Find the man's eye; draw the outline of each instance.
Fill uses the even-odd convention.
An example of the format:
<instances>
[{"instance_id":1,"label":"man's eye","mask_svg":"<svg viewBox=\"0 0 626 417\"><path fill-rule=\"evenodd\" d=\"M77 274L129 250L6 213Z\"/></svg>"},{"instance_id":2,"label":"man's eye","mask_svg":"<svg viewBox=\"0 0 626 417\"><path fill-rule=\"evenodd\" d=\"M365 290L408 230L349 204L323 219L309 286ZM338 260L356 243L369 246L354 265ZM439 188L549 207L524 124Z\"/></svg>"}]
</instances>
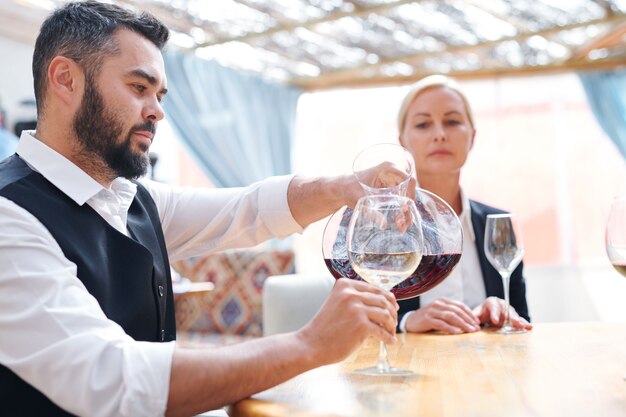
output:
<instances>
[{"instance_id":1,"label":"man's eye","mask_svg":"<svg viewBox=\"0 0 626 417\"><path fill-rule=\"evenodd\" d=\"M138 91L140 92L144 92L146 89L146 87L144 85L140 84L134 84L134 88Z\"/></svg>"}]
</instances>

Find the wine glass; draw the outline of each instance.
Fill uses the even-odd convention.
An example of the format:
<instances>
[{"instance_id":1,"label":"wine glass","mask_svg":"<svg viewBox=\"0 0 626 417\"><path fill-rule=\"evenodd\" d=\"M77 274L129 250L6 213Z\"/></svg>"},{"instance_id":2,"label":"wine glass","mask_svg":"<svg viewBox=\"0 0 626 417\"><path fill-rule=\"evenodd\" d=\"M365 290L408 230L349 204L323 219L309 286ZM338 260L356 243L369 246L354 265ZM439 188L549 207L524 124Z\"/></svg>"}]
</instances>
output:
<instances>
[{"instance_id":1,"label":"wine glass","mask_svg":"<svg viewBox=\"0 0 626 417\"><path fill-rule=\"evenodd\" d=\"M606 227L605 243L608 257L613 266L622 276L626 276L626 197L616 197L612 203Z\"/></svg>"},{"instance_id":2,"label":"wine glass","mask_svg":"<svg viewBox=\"0 0 626 417\"><path fill-rule=\"evenodd\" d=\"M613 199L606 226L605 244L608 257L611 263L617 272L626 277L626 196L618 196ZM622 378L626 381L626 375Z\"/></svg>"},{"instance_id":3,"label":"wine glass","mask_svg":"<svg viewBox=\"0 0 626 417\"><path fill-rule=\"evenodd\" d=\"M402 146L398 144L388 143L380 143L368 147L361 151L354 159L352 168L355 176L367 194L371 195L378 194L386 194L406 196L409 183L415 172L414 164L412 155Z\"/></svg>"},{"instance_id":4,"label":"wine glass","mask_svg":"<svg viewBox=\"0 0 626 417\"><path fill-rule=\"evenodd\" d=\"M423 240L423 252L421 261L418 267L409 278L392 288L392 292L398 300L409 299L420 295L436 286L449 276L460 260L463 246L463 230L459 219L452 208L442 199L433 193L417 188L415 202L421 221ZM332 215L328 221L323 233L322 250L324 261L332 276L337 279L344 277L349 279L362 280L359 276L351 267L348 255L347 240L347 230L353 211L350 207L344 206Z\"/></svg>"},{"instance_id":5,"label":"wine glass","mask_svg":"<svg viewBox=\"0 0 626 417\"><path fill-rule=\"evenodd\" d=\"M364 280L387 291L406 279L416 270L421 260L423 239L420 218L413 200L403 196L380 194L382 195L366 195L357 202L347 230L347 245L350 264L353 270ZM391 367L388 361L385 343L381 341L378 365L354 371L360 374L379 376L411 376L413 371Z\"/></svg>"},{"instance_id":6,"label":"wine glass","mask_svg":"<svg viewBox=\"0 0 626 417\"><path fill-rule=\"evenodd\" d=\"M503 214L491 214L487 216L485 231L484 249L487 258L492 265L501 275L503 282L505 305L505 320L503 326L495 332L503 334L513 334L527 332L523 329L517 329L511 325L510 316L510 300L509 287L511 274L522 260L523 252L523 242L521 230L516 214L506 213Z\"/></svg>"}]
</instances>

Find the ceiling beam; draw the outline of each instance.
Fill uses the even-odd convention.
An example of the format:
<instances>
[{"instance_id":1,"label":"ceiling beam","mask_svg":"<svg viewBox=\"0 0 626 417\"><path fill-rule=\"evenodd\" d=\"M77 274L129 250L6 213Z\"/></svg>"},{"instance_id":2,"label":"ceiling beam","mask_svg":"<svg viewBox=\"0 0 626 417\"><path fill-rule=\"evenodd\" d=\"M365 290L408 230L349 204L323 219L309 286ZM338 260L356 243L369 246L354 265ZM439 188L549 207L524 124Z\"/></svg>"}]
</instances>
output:
<instances>
[{"instance_id":1,"label":"ceiling beam","mask_svg":"<svg viewBox=\"0 0 626 417\"><path fill-rule=\"evenodd\" d=\"M165 24L169 29L188 34L190 30L198 26L191 21L192 17L185 10L180 10L180 13L184 14L184 18L181 18L173 14L171 8L167 9L157 4L146 3L146 2L139 3L135 0L116 0L117 2L139 10L151 13Z\"/></svg>"},{"instance_id":2,"label":"ceiling beam","mask_svg":"<svg viewBox=\"0 0 626 417\"><path fill-rule=\"evenodd\" d=\"M317 77L311 78L304 77L291 80L292 84L300 86L313 85L317 83L317 79L324 78L327 83L335 85L339 84L343 82L349 83L355 79L358 73L365 71L378 71L382 66L400 62L413 61L430 57L436 57L446 53L454 54L463 53L485 48L492 47L505 41L522 41L533 36L548 36L562 31L606 23L622 22L626 22L626 15L620 14L614 14L605 18L597 19L585 22L581 22L520 34L513 36L504 37L498 40L488 41L472 45L453 46L441 51L421 53L414 54L396 57L393 59L386 59L374 64L366 64L358 67L327 72Z\"/></svg>"},{"instance_id":3,"label":"ceiling beam","mask_svg":"<svg viewBox=\"0 0 626 417\"><path fill-rule=\"evenodd\" d=\"M348 11L341 11L329 14L321 18L310 20L302 23L300 22L278 25L261 32L248 33L244 35L231 37L225 37L218 40L198 44L196 48L206 47L235 41L244 42L248 42L253 39L266 36L270 36L276 33L284 31L292 31L298 28L304 28L308 29L318 24L338 20L345 17L359 17L373 13L382 12L404 4L418 2L419 0L399 0L374 6L364 6L354 10Z\"/></svg>"},{"instance_id":4,"label":"ceiling beam","mask_svg":"<svg viewBox=\"0 0 626 417\"><path fill-rule=\"evenodd\" d=\"M528 27L519 22L517 18L516 20L514 17L503 15L485 7L483 4L478 3L474 0L463 0L468 4L492 16L497 19L505 22L511 25L516 28L520 32L524 32L528 30Z\"/></svg>"},{"instance_id":5,"label":"ceiling beam","mask_svg":"<svg viewBox=\"0 0 626 417\"><path fill-rule=\"evenodd\" d=\"M606 34L597 38L586 44L578 48L574 56L577 59L586 57L591 51L599 49L611 48L622 42L626 37L626 23L618 25Z\"/></svg>"},{"instance_id":6,"label":"ceiling beam","mask_svg":"<svg viewBox=\"0 0 626 417\"><path fill-rule=\"evenodd\" d=\"M626 61L622 58L592 61L581 61L558 63L542 66L510 68L490 68L465 72L452 72L445 74L458 80L468 80L507 77L527 76L586 71L605 70L620 68L626 68ZM367 78L354 76L352 79L339 81L322 77L310 80L310 82L298 84L292 82L291 84L308 92L345 88L367 88L406 85L417 81L434 72L422 71L409 76L399 76L389 77L379 76Z\"/></svg>"}]
</instances>

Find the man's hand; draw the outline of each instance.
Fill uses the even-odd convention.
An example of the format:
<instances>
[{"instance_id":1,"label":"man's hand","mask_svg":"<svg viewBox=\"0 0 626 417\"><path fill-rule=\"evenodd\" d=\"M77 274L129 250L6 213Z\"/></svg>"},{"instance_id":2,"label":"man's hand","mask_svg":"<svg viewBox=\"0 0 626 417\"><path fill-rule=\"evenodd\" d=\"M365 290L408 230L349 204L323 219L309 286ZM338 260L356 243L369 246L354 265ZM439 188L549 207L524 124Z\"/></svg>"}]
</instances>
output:
<instances>
[{"instance_id":1,"label":"man's hand","mask_svg":"<svg viewBox=\"0 0 626 417\"><path fill-rule=\"evenodd\" d=\"M386 193L391 194L397 194L406 195L412 199L416 198L415 197L416 180L411 176L407 182L407 172L390 162L384 162L376 166L354 173L359 182L369 189L386 189Z\"/></svg>"},{"instance_id":2,"label":"man's hand","mask_svg":"<svg viewBox=\"0 0 626 417\"><path fill-rule=\"evenodd\" d=\"M176 348L173 356L166 416L195 415L203 411L234 403L254 393L265 390L312 368L337 362L345 358L358 347L365 338L373 336L387 343L396 343L395 334L398 306L392 294L364 282L341 279L336 282L330 295L321 309L309 323L298 331L269 336L231 345L207 349L192 349Z\"/></svg>"},{"instance_id":3,"label":"man's hand","mask_svg":"<svg viewBox=\"0 0 626 417\"><path fill-rule=\"evenodd\" d=\"M329 216L343 206L355 207L357 200L366 194L354 174L331 177L308 178L295 176L289 185L287 199L293 218L303 227ZM407 191L407 197L415 200L417 181L411 177Z\"/></svg>"},{"instance_id":4,"label":"man's hand","mask_svg":"<svg viewBox=\"0 0 626 417\"><path fill-rule=\"evenodd\" d=\"M397 320L397 313L398 305L394 297L391 293L364 282L350 280L344 278L337 281L329 297L315 317L303 328L298 331L298 335L312 350L312 354L325 363L333 363L343 359L359 346L366 337L372 336L388 344L396 343L395 331Z\"/></svg>"}]
</instances>

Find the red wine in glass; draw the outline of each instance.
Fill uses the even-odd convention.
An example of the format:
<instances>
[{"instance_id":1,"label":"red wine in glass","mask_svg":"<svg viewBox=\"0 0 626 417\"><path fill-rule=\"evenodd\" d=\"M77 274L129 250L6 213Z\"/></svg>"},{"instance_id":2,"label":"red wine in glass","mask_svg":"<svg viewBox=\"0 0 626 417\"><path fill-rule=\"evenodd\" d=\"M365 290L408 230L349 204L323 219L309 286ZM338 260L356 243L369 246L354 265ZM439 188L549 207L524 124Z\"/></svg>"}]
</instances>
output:
<instances>
[{"instance_id":1,"label":"red wine in glass","mask_svg":"<svg viewBox=\"0 0 626 417\"><path fill-rule=\"evenodd\" d=\"M438 285L448 276L460 260L463 242L463 236L462 227L458 218L449 205L443 200L434 194L420 188L416 190L416 207L421 217L423 237L425 250L420 263L415 271L406 279L391 290L398 300L404 300L418 296ZM346 232L352 213L352 209L345 207L335 213L329 220L324 231L322 249L325 264L335 279L344 278L362 280L352 268L349 261L346 240Z\"/></svg>"},{"instance_id":2,"label":"red wine in glass","mask_svg":"<svg viewBox=\"0 0 626 417\"><path fill-rule=\"evenodd\" d=\"M460 259L461 255L460 253L448 254L423 255L420 263L415 271L406 279L391 289L397 300L404 300L418 296L436 286L447 277L454 268ZM324 260L327 267L335 279L344 278L362 280L351 266L348 258L325 258Z\"/></svg>"}]
</instances>

